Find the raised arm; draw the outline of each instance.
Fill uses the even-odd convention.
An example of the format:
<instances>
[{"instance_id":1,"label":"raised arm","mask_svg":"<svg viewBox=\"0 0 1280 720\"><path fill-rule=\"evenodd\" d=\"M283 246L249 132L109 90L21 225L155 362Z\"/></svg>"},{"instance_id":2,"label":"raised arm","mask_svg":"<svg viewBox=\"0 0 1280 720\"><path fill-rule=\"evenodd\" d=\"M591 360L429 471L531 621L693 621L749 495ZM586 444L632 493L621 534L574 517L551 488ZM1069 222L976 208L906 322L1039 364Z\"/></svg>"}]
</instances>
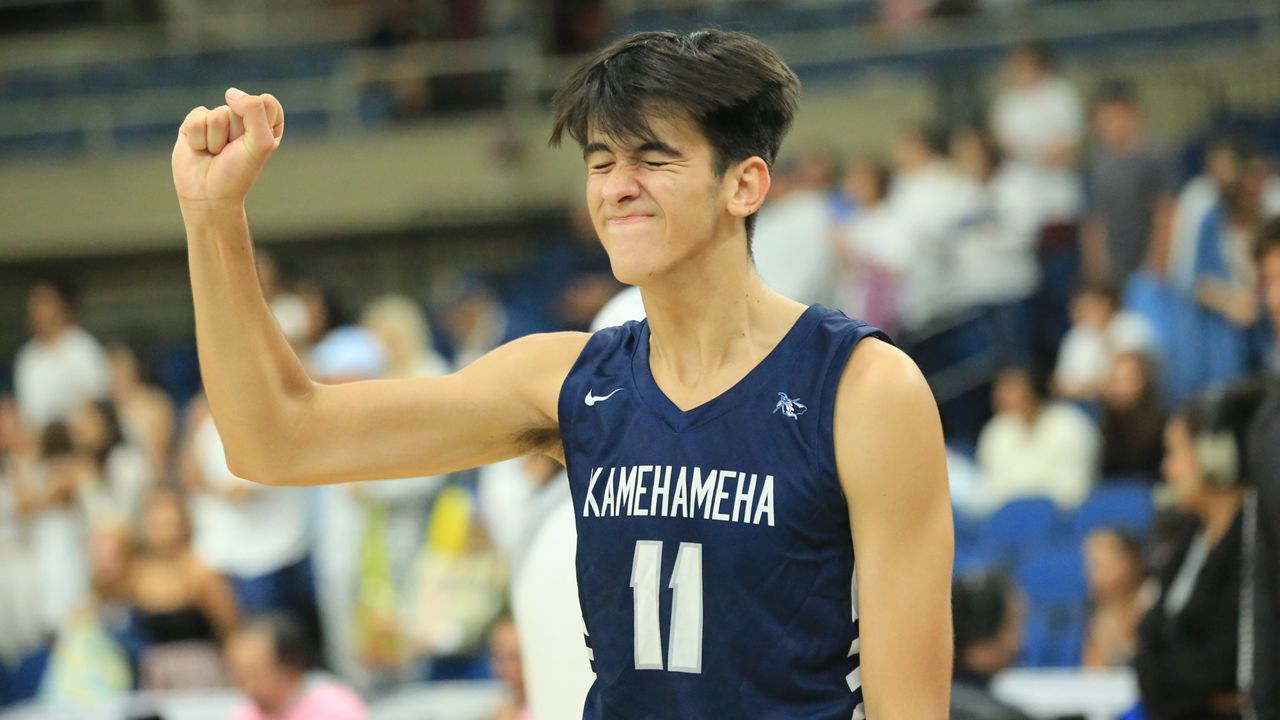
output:
<instances>
[{"instance_id":1,"label":"raised arm","mask_svg":"<svg viewBox=\"0 0 1280 720\"><path fill-rule=\"evenodd\" d=\"M275 97L228 90L224 107L194 109L183 122L173 153L173 174L187 236L199 359L209 405L225 447L228 463L236 475L268 484L309 484L438 474L528 452L559 453L556 408L559 386L586 340L585 334L558 334L526 338L501 348L454 375L436 378L376 381L330 386L313 382L273 319L259 287L244 200L267 159L281 142L284 112Z\"/></svg>"},{"instance_id":2,"label":"raised arm","mask_svg":"<svg viewBox=\"0 0 1280 720\"><path fill-rule=\"evenodd\" d=\"M896 348L875 340L861 342L846 367L838 394L834 429L839 474L849 508L855 555L860 627L862 682L866 689L867 717L933 720L947 717L952 665L950 582L953 556L953 529L941 426L934 398L915 364Z\"/></svg>"}]
</instances>

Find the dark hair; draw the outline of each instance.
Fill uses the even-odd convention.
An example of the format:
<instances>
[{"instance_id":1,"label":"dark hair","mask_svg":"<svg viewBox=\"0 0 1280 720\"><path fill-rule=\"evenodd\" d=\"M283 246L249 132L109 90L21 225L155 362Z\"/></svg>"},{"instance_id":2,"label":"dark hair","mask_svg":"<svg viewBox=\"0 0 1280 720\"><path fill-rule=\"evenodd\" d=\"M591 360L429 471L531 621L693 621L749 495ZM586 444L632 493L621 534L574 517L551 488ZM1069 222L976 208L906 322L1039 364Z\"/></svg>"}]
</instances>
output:
<instances>
[{"instance_id":1,"label":"dark hair","mask_svg":"<svg viewBox=\"0 0 1280 720\"><path fill-rule=\"evenodd\" d=\"M1056 67L1057 61L1052 49L1046 42L1039 40L1033 40L1018 44L1013 50L1014 54L1028 57L1043 71L1051 71Z\"/></svg>"},{"instance_id":2,"label":"dark hair","mask_svg":"<svg viewBox=\"0 0 1280 720\"><path fill-rule=\"evenodd\" d=\"M74 312L79 299L79 288L67 278L52 276L38 278L31 286L31 290L40 287L46 287L52 290L66 306L69 311Z\"/></svg>"},{"instance_id":3,"label":"dark hair","mask_svg":"<svg viewBox=\"0 0 1280 720\"><path fill-rule=\"evenodd\" d=\"M557 147L566 133L585 148L589 130L617 139L642 140L655 139L649 123L652 118L687 117L696 123L713 150L716 175L722 175L731 164L757 155L772 167L797 107L799 80L777 53L761 41L744 33L707 29L685 34L670 32L643 32L620 38L577 69L552 98L555 118L549 144ZM753 216L745 219L749 247L754 225Z\"/></svg>"},{"instance_id":4,"label":"dark hair","mask_svg":"<svg viewBox=\"0 0 1280 720\"><path fill-rule=\"evenodd\" d=\"M40 442L41 458L48 459L64 457L72 454L74 449L69 430L66 422L60 420L49 423L42 432Z\"/></svg>"},{"instance_id":5,"label":"dark hair","mask_svg":"<svg viewBox=\"0 0 1280 720\"><path fill-rule=\"evenodd\" d=\"M1118 78L1109 78L1102 81L1098 86L1093 97L1092 107L1096 109L1102 104L1119 104L1134 108L1139 105L1139 96L1136 86L1129 80Z\"/></svg>"},{"instance_id":6,"label":"dark hair","mask_svg":"<svg viewBox=\"0 0 1280 720\"><path fill-rule=\"evenodd\" d=\"M962 665L965 651L974 645L995 638L1003 627L1010 608L1014 587L1008 577L990 571L964 574L954 581L952 591L954 650L955 663Z\"/></svg>"},{"instance_id":7,"label":"dark hair","mask_svg":"<svg viewBox=\"0 0 1280 720\"><path fill-rule=\"evenodd\" d=\"M1264 397L1266 388L1263 380L1250 378L1225 387L1211 387L1193 396L1177 415L1186 425L1188 431L1194 437L1201 434L1228 433L1234 437L1239 460L1237 471L1240 475L1239 482L1247 482L1245 475L1248 466L1250 429L1253 419Z\"/></svg>"},{"instance_id":8,"label":"dark hair","mask_svg":"<svg viewBox=\"0 0 1280 720\"><path fill-rule=\"evenodd\" d=\"M1039 363L1029 363L1027 364L1014 364L1003 367L997 373L997 379L1012 374L1016 374L1024 377L1033 396L1040 403L1045 403L1052 395L1052 380L1051 373Z\"/></svg>"},{"instance_id":9,"label":"dark hair","mask_svg":"<svg viewBox=\"0 0 1280 720\"><path fill-rule=\"evenodd\" d=\"M111 450L116 446L124 442L124 436L116 405L110 400L97 400L89 404L101 417L105 426L105 438L103 447L99 449L95 456L99 465L104 464Z\"/></svg>"},{"instance_id":10,"label":"dark hair","mask_svg":"<svg viewBox=\"0 0 1280 720\"><path fill-rule=\"evenodd\" d=\"M1119 543L1123 552L1130 557L1141 576L1146 574L1145 548L1141 537L1133 532L1123 527L1114 525L1104 525L1094 529L1089 535L1107 535L1116 539Z\"/></svg>"},{"instance_id":11,"label":"dark hair","mask_svg":"<svg viewBox=\"0 0 1280 720\"><path fill-rule=\"evenodd\" d=\"M276 661L280 666L303 673L311 666L312 647L310 638L301 625L291 617L277 612L269 612L254 617L248 620L242 628L242 632L248 634L263 634L271 639Z\"/></svg>"},{"instance_id":12,"label":"dark hair","mask_svg":"<svg viewBox=\"0 0 1280 720\"><path fill-rule=\"evenodd\" d=\"M1280 250L1280 217L1269 220L1259 231L1254 244L1254 258L1259 265L1272 253Z\"/></svg>"}]
</instances>

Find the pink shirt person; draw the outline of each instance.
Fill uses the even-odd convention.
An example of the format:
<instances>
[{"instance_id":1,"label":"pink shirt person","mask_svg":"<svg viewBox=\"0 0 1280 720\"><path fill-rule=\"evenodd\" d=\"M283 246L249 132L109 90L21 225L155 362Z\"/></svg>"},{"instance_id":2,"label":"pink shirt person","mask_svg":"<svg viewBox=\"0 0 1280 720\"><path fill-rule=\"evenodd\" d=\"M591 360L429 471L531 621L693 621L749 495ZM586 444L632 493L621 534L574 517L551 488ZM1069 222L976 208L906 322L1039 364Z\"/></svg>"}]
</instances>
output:
<instances>
[{"instance_id":1,"label":"pink shirt person","mask_svg":"<svg viewBox=\"0 0 1280 720\"><path fill-rule=\"evenodd\" d=\"M310 683L304 681L309 655L307 637L295 623L285 616L267 615L251 621L230 638L227 644L227 661L235 686L247 696L246 700L230 714L229 720L366 720L368 714L361 699L350 689L333 681Z\"/></svg>"}]
</instances>

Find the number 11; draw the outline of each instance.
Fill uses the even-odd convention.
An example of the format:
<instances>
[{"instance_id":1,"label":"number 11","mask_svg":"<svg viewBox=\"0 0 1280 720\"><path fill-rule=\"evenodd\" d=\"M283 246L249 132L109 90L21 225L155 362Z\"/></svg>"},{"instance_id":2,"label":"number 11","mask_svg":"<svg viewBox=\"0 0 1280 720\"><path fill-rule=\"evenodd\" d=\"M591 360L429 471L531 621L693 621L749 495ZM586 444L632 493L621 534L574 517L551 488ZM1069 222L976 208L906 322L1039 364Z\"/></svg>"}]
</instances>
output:
<instances>
[{"instance_id":1,"label":"number 11","mask_svg":"<svg viewBox=\"0 0 1280 720\"><path fill-rule=\"evenodd\" d=\"M636 542L630 585L633 590L635 669L652 669L701 674L703 614L702 581L702 545L697 543L680 543L669 586L673 591L667 668L663 664L660 632L659 605L662 541L641 540Z\"/></svg>"}]
</instances>

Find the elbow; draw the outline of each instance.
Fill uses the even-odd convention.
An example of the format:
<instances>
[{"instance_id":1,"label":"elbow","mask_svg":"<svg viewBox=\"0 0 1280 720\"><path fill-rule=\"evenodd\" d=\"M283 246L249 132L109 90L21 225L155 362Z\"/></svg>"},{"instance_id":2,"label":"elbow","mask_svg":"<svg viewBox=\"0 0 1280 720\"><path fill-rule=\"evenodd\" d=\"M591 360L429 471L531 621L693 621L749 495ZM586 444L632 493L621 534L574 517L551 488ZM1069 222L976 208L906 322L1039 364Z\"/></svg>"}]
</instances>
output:
<instances>
[{"instance_id":1,"label":"elbow","mask_svg":"<svg viewBox=\"0 0 1280 720\"><path fill-rule=\"evenodd\" d=\"M253 460L251 456L226 450L225 456L228 469L237 477L259 484L269 486L287 486L295 484L284 472L282 468L270 463L260 460Z\"/></svg>"}]
</instances>

